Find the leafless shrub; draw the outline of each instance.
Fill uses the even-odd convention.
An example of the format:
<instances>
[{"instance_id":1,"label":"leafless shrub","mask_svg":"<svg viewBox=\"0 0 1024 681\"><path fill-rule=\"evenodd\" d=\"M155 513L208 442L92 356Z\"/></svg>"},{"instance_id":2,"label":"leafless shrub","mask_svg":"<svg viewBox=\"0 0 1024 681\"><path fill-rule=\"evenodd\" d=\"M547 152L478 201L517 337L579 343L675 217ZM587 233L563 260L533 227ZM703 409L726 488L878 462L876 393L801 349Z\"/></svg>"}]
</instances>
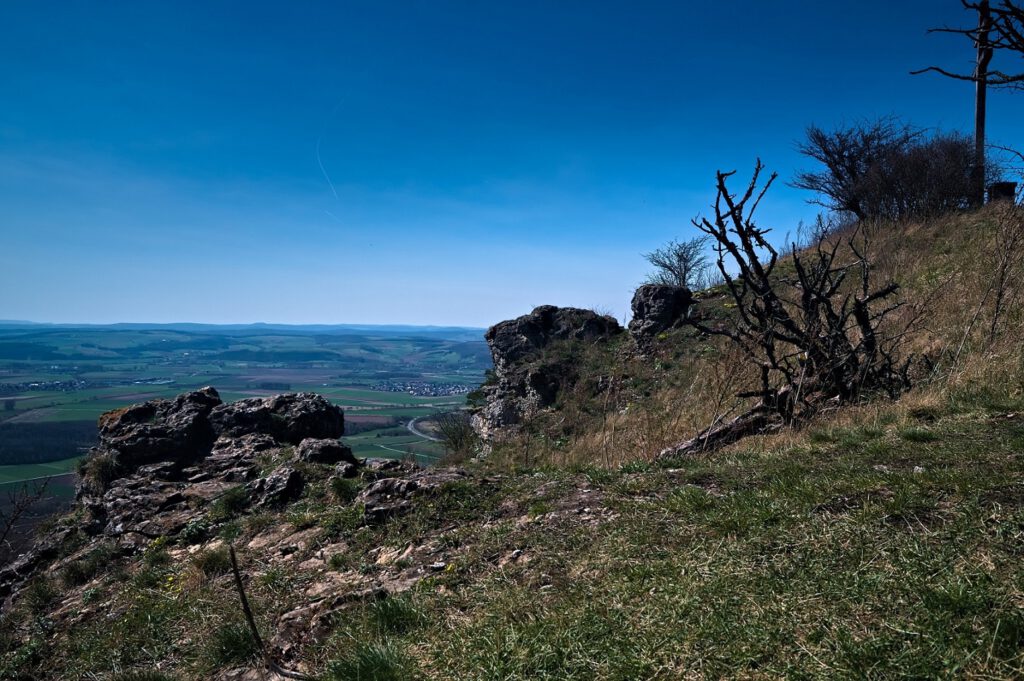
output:
<instances>
[{"instance_id":1,"label":"leafless shrub","mask_svg":"<svg viewBox=\"0 0 1024 681\"><path fill-rule=\"evenodd\" d=\"M839 213L849 214L860 220L901 220L935 216L973 206L975 187L975 152L973 139L957 133L937 133L928 137L924 131L889 118L830 131L814 126L807 128L806 140L798 145L798 151L824 165L824 170L800 172L790 185L815 192L818 197L811 201ZM1000 173L996 163L990 161L985 165L986 181L994 181Z\"/></svg>"},{"instance_id":2,"label":"leafless shrub","mask_svg":"<svg viewBox=\"0 0 1024 681\"><path fill-rule=\"evenodd\" d=\"M15 555L16 548L13 540L18 532L19 524L28 517L32 510L44 497L49 483L49 477L39 482L25 483L16 491L8 493L8 500L5 506L0 507L0 565L6 565Z\"/></svg>"},{"instance_id":3,"label":"leafless shrub","mask_svg":"<svg viewBox=\"0 0 1024 681\"><path fill-rule=\"evenodd\" d=\"M995 342L1003 316L1006 310L1014 307L1020 292L1019 288L1024 262L1024 211L1020 207L1011 205L1004 208L998 217L994 251L995 265L992 281L993 299L993 306L988 338L989 346Z\"/></svg>"},{"instance_id":4,"label":"leafless shrub","mask_svg":"<svg viewBox=\"0 0 1024 681\"><path fill-rule=\"evenodd\" d=\"M477 444L478 438L472 426L470 412L460 410L449 412L439 413L432 419L436 425L440 439L446 450L446 460L450 461L468 456L473 452Z\"/></svg>"},{"instance_id":5,"label":"leafless shrub","mask_svg":"<svg viewBox=\"0 0 1024 681\"><path fill-rule=\"evenodd\" d=\"M655 269L648 277L647 283L690 288L694 290L704 288L708 283L709 262L706 254L709 238L702 236L683 241L671 241L663 247L643 256Z\"/></svg>"},{"instance_id":6,"label":"leafless shrub","mask_svg":"<svg viewBox=\"0 0 1024 681\"><path fill-rule=\"evenodd\" d=\"M807 253L793 247L783 269L778 251L766 238L769 230L758 227L753 218L762 199L776 178L774 173L763 186L758 185L763 166L758 160L751 181L742 195L731 194L726 183L735 172L718 173L713 219L694 219L694 225L714 240L718 267L732 302L732 315L717 323L695 317L688 322L707 335L726 337L759 369L758 385L738 396L757 400L751 409L727 422L711 425L694 438L663 451L664 455L687 453L722 446L750 434L766 432L786 424L805 420L828 406L853 402L865 393L880 392L894 397L909 386L908 363L899 364L894 354L903 334L887 333L883 327L887 317L901 306L894 298L899 287L894 283L874 287L863 234L823 241ZM838 262L841 247L852 259L844 264Z\"/></svg>"}]
</instances>

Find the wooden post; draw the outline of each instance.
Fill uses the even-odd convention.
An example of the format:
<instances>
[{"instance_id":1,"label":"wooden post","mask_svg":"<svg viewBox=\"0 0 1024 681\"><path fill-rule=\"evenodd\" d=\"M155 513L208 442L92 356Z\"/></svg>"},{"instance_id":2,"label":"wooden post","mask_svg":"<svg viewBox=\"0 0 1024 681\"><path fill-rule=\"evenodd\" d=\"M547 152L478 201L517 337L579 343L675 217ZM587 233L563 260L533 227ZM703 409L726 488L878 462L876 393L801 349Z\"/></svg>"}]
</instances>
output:
<instances>
[{"instance_id":1,"label":"wooden post","mask_svg":"<svg viewBox=\"0 0 1024 681\"><path fill-rule=\"evenodd\" d=\"M985 197L985 154L986 150L985 139L986 104L988 67L994 52L989 39L992 23L989 0L982 0L978 4L979 17L977 46L977 59L974 77L976 88L975 132L975 162L973 170L974 192L974 202L977 207L983 205Z\"/></svg>"}]
</instances>

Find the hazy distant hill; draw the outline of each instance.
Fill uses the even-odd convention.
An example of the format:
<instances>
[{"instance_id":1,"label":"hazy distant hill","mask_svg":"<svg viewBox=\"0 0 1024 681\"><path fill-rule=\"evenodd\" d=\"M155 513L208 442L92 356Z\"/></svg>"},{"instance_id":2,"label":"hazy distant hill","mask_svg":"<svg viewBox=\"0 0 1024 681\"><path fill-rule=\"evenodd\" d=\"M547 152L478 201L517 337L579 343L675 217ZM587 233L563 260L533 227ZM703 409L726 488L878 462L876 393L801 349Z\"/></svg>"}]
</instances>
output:
<instances>
[{"instance_id":1,"label":"hazy distant hill","mask_svg":"<svg viewBox=\"0 0 1024 681\"><path fill-rule=\"evenodd\" d=\"M403 325L323 324L296 325L267 323L233 324L170 323L166 324L152 323L80 324L68 323L42 323L14 320L0 320L0 334L9 331L29 331L49 329L80 329L92 331L105 330L161 330L202 333L263 334L269 331L285 333L308 334L370 334L378 336L428 337L446 340L469 341L482 340L484 329L471 327Z\"/></svg>"}]
</instances>

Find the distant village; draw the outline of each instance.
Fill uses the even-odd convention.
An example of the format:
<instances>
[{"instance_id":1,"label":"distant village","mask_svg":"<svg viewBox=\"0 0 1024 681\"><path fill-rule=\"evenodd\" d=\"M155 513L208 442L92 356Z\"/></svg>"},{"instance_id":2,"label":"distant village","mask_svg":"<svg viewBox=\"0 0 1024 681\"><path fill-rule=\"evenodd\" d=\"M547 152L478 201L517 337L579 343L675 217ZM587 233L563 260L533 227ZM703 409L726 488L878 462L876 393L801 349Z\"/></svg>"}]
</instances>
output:
<instances>
[{"instance_id":1,"label":"distant village","mask_svg":"<svg viewBox=\"0 0 1024 681\"><path fill-rule=\"evenodd\" d=\"M429 397L464 395L474 390L476 386L454 383L430 383L419 381L388 380L371 385L369 389L386 392L401 392L416 396Z\"/></svg>"},{"instance_id":2,"label":"distant village","mask_svg":"<svg viewBox=\"0 0 1024 681\"><path fill-rule=\"evenodd\" d=\"M165 385L174 383L174 379L160 378L153 378L149 379L129 380L105 380L101 381L77 379L12 383L0 383L0 396L32 391L47 392L71 392L90 389L103 388L126 385Z\"/></svg>"}]
</instances>

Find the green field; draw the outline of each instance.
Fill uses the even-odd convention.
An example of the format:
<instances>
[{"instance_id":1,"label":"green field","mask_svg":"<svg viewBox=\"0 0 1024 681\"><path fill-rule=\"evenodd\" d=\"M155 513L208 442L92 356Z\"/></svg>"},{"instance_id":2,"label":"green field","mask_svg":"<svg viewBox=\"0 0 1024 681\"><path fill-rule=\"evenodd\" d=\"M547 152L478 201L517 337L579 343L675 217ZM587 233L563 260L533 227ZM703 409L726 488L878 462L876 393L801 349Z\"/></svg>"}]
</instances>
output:
<instances>
[{"instance_id":1,"label":"green field","mask_svg":"<svg viewBox=\"0 0 1024 681\"><path fill-rule=\"evenodd\" d=\"M56 461L37 464L5 465L0 467L0 485L70 473L75 471L79 457Z\"/></svg>"},{"instance_id":2,"label":"green field","mask_svg":"<svg viewBox=\"0 0 1024 681\"><path fill-rule=\"evenodd\" d=\"M463 407L465 392L479 385L491 361L481 334L473 330L377 331L372 330L225 328L131 328L109 327L67 328L0 326L0 483L73 471L73 461L96 442L95 421L105 412L145 400L166 398L207 385L215 386L225 401L290 392L317 392L345 409L350 435L345 437L359 456L392 457L412 455L428 463L443 454L440 445L397 429L412 419ZM456 394L426 394L450 391Z\"/></svg>"},{"instance_id":3,"label":"green field","mask_svg":"<svg viewBox=\"0 0 1024 681\"><path fill-rule=\"evenodd\" d=\"M372 432L344 438L345 442L350 446L357 457L364 458L399 458L412 455L420 462L432 463L440 458L444 453L443 447L438 443L429 441L412 434L390 436L376 434Z\"/></svg>"}]
</instances>

